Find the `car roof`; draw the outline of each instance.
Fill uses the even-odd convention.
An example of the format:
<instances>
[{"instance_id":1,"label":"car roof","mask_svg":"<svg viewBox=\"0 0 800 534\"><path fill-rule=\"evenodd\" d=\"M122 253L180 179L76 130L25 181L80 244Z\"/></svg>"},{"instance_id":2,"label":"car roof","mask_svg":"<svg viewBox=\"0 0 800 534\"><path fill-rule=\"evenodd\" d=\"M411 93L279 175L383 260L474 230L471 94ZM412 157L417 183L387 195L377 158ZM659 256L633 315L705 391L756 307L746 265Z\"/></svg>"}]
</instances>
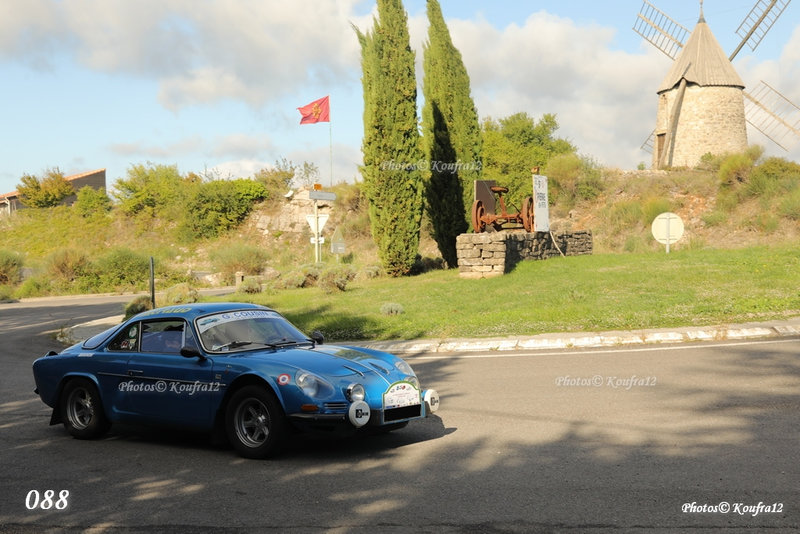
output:
<instances>
[{"instance_id":1,"label":"car roof","mask_svg":"<svg viewBox=\"0 0 800 534\"><path fill-rule=\"evenodd\" d=\"M198 317L210 314L236 310L246 310L250 309L271 310L267 307L250 303L228 302L204 302L202 303L193 303L179 304L158 308L140 313L133 317L132 320L139 320L149 318L156 318L179 317L192 321Z\"/></svg>"}]
</instances>

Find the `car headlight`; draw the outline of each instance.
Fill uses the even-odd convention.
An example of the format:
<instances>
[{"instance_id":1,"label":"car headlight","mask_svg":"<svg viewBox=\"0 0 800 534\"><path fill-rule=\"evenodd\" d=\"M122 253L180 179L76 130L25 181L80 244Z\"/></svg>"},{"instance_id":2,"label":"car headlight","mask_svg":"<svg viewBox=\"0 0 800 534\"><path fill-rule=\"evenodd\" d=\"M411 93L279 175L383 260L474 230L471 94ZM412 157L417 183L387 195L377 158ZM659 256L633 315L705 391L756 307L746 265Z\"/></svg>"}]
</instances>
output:
<instances>
[{"instance_id":1,"label":"car headlight","mask_svg":"<svg viewBox=\"0 0 800 534\"><path fill-rule=\"evenodd\" d=\"M333 392L333 386L328 382L322 378L307 371L300 370L296 373L295 382L308 397L323 398L329 397Z\"/></svg>"},{"instance_id":2,"label":"car headlight","mask_svg":"<svg viewBox=\"0 0 800 534\"><path fill-rule=\"evenodd\" d=\"M349 385L346 391L347 398L352 402L360 401L364 400L365 396L365 390L362 384L354 383Z\"/></svg>"},{"instance_id":3,"label":"car headlight","mask_svg":"<svg viewBox=\"0 0 800 534\"><path fill-rule=\"evenodd\" d=\"M395 367L401 372L407 375L414 376L416 375L410 365L402 359L398 359L395 363Z\"/></svg>"}]
</instances>

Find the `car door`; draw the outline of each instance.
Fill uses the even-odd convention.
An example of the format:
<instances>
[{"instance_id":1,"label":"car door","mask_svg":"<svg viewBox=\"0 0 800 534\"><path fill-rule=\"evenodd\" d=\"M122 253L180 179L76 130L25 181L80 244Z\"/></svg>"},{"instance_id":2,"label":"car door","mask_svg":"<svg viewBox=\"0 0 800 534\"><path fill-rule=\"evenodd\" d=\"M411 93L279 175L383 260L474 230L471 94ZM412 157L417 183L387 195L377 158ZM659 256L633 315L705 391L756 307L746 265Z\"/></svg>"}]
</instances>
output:
<instances>
[{"instance_id":1,"label":"car door","mask_svg":"<svg viewBox=\"0 0 800 534\"><path fill-rule=\"evenodd\" d=\"M189 325L182 319L140 321L138 336L138 350L130 353L128 359L127 374L129 378L128 404L132 413L141 421L173 424L183 426L210 427L212 422L211 405L215 395L221 395L221 386L214 378L212 360L198 357L187 358L180 354L181 346L198 347Z\"/></svg>"}]
</instances>

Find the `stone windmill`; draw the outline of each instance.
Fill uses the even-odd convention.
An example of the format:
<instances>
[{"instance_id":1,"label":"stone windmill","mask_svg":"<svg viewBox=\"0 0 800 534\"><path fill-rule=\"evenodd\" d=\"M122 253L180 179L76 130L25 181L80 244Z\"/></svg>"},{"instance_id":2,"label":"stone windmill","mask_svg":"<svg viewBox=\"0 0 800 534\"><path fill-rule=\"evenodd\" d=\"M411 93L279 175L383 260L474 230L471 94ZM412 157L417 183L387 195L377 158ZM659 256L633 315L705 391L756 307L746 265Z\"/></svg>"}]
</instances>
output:
<instances>
[{"instance_id":1,"label":"stone windmill","mask_svg":"<svg viewBox=\"0 0 800 534\"><path fill-rule=\"evenodd\" d=\"M744 84L731 63L745 45L754 50L787 6L791 0L758 0L735 33L743 39L732 54L726 55L711 31L703 16L703 1L700 0L700 19L692 32L667 16L648 1L644 0L633 29L675 62L658 88L658 108L656 128L642 147L652 153L652 168L679 166L696 166L706 153L719 154L744 151L748 146L746 129L748 122L783 149L800 139L800 109L763 80L752 92L746 92Z\"/></svg>"}]
</instances>

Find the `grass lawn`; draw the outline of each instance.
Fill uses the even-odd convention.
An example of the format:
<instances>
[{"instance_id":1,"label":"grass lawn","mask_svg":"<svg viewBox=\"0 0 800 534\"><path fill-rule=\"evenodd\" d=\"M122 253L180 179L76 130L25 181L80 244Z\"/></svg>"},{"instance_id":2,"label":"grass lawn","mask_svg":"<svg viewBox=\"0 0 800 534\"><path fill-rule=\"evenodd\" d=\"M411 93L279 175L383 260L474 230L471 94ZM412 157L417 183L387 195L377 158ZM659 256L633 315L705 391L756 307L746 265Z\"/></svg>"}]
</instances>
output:
<instances>
[{"instance_id":1,"label":"grass lawn","mask_svg":"<svg viewBox=\"0 0 800 534\"><path fill-rule=\"evenodd\" d=\"M512 272L500 277L478 280L460 278L456 270L430 272L419 276L394 279L383 278L351 282L346 291L328 294L317 288L274 291L255 295L238 294L221 299L257 302L276 308L306 332L319 328L329 340L405 339L531 335L550 332L595 331L705 325L757 321L800 315L800 245L729 250L695 250L634 254L604 254L522 262ZM390 316L381 312L385 304L397 304L404 312Z\"/></svg>"}]
</instances>

